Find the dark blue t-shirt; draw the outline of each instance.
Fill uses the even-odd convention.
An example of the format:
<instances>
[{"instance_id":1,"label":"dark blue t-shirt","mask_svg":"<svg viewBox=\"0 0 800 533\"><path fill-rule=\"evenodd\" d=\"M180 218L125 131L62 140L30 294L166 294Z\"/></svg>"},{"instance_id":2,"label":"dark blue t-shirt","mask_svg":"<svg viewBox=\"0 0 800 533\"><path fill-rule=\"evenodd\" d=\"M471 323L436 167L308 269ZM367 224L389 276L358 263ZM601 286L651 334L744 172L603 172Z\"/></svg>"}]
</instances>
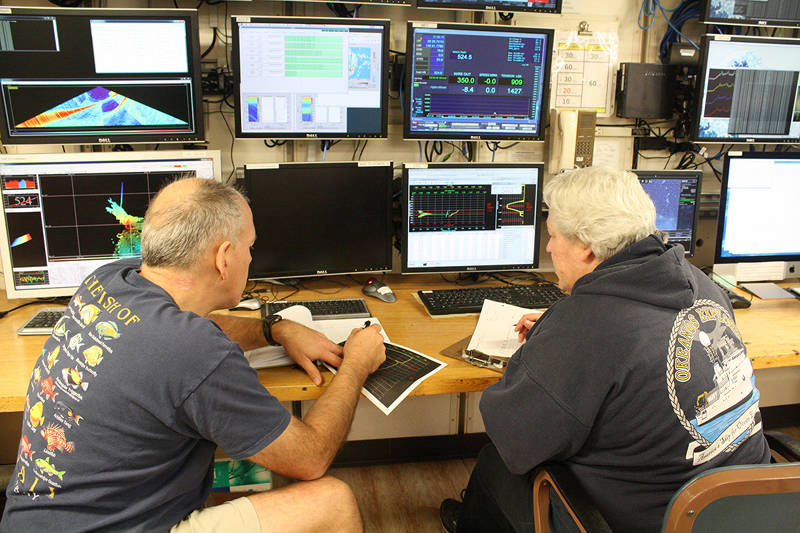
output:
<instances>
[{"instance_id":1,"label":"dark blue t-shirt","mask_svg":"<svg viewBox=\"0 0 800 533\"><path fill-rule=\"evenodd\" d=\"M276 439L289 426L290 414L259 382L256 373L247 363L239 346L228 338L215 323L191 312L182 311L164 290L139 275L137 260L123 260L101 267L83 282L43 349L34 369L27 395L17 466L7 491L8 500L0 532L47 531L164 531L202 505L210 490L214 452L217 445L235 460L252 456Z\"/></svg>"}]
</instances>

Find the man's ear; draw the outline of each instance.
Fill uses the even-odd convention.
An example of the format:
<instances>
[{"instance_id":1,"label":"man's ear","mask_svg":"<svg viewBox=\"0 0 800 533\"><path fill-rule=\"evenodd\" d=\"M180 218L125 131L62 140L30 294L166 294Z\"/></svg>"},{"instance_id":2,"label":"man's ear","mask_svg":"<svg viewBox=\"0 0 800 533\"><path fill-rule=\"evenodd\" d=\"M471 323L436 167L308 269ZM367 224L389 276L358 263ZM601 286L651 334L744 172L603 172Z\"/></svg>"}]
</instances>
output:
<instances>
[{"instance_id":1,"label":"man's ear","mask_svg":"<svg viewBox=\"0 0 800 533\"><path fill-rule=\"evenodd\" d=\"M214 256L215 262L215 267L221 279L226 280L228 276L227 270L228 262L228 255L231 250L233 244L229 241L223 241L217 248Z\"/></svg>"}]
</instances>

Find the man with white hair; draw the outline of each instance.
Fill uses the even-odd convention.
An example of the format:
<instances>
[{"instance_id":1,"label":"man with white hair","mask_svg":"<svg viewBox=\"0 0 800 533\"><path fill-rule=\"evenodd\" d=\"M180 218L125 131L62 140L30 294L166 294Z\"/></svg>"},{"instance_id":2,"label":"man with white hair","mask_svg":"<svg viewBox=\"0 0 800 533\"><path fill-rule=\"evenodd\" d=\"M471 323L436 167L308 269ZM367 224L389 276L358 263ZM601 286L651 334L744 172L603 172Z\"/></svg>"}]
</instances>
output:
<instances>
[{"instance_id":1,"label":"man with white hair","mask_svg":"<svg viewBox=\"0 0 800 533\"><path fill-rule=\"evenodd\" d=\"M524 345L511 357L502 380L484 391L480 406L490 443L481 452L462 501L444 500L439 512L447 531L476 532L533 531L532 502L532 471L543 462L559 462L572 472L615 532L644 533L659 531L669 499L688 479L707 469L727 465L769 462L769 450L763 435L752 368L734 320L729 299L703 273L685 260L683 247L665 244L655 226L655 206L632 173L603 168L585 168L554 176L544 185L543 196L548 206L548 246L560 288L570 295L541 313L523 315L516 328ZM575 530L561 502L550 504L553 529L558 532Z\"/></svg>"},{"instance_id":2,"label":"man with white hair","mask_svg":"<svg viewBox=\"0 0 800 533\"><path fill-rule=\"evenodd\" d=\"M28 391L17 464L0 530L4 533L37 531L214 532L256 533L302 531L362 531L362 525L355 499L347 484L324 476L348 431L364 380L386 358L378 324L352 332L343 349L318 333L290 321L262 320L210 314L237 304L247 281L250 251L256 237L251 212L244 197L232 188L214 181L192 178L170 183L153 199L143 220L141 261L129 258L100 267L82 283L37 361ZM301 422L262 386L241 351L269 342L281 343L318 385L322 381L313 361L324 360L340 370ZM211 487L215 449L219 446L233 459L247 459L302 482L203 509Z\"/></svg>"}]
</instances>

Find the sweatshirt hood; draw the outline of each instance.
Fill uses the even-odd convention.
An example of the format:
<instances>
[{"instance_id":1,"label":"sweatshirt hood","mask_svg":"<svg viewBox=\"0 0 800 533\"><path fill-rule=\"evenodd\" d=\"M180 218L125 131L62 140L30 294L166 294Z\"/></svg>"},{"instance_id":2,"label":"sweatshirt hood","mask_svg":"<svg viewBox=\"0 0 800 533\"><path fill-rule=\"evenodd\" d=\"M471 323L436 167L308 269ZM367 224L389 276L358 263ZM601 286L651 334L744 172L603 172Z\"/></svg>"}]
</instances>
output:
<instances>
[{"instance_id":1,"label":"sweatshirt hood","mask_svg":"<svg viewBox=\"0 0 800 533\"><path fill-rule=\"evenodd\" d=\"M697 288L697 283L690 265L684 259L684 248L679 245L666 245L658 235L651 235L632 244L602 263L592 272L580 278L573 287L572 295L597 295L612 296L642 302L656 306L674 309L683 309L691 306L695 299Z\"/></svg>"}]
</instances>

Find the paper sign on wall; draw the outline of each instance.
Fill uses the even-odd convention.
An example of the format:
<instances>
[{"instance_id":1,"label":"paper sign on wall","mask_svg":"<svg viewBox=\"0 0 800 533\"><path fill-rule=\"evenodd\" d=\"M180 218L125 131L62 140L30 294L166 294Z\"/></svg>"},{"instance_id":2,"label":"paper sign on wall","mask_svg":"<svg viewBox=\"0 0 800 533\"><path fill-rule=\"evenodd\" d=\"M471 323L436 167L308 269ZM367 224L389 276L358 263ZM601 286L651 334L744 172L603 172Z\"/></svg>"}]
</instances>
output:
<instances>
[{"instance_id":1,"label":"paper sign on wall","mask_svg":"<svg viewBox=\"0 0 800 533\"><path fill-rule=\"evenodd\" d=\"M612 114L613 106L612 96L613 78L618 66L618 35L614 32L596 32L586 33L557 31L555 37L552 79L553 107L557 109L574 109L595 110L599 116L608 116Z\"/></svg>"}]
</instances>

